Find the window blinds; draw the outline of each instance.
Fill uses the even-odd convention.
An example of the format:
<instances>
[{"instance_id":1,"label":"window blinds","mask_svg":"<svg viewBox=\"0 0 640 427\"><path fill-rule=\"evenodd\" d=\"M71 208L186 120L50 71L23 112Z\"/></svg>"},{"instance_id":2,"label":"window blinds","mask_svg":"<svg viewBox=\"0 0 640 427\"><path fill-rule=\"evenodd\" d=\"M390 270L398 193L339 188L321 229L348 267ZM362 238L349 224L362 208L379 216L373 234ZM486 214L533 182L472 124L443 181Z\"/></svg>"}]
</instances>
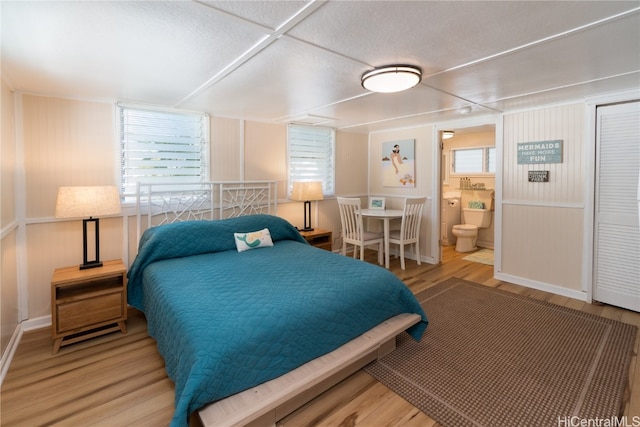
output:
<instances>
[{"instance_id":1,"label":"window blinds","mask_svg":"<svg viewBox=\"0 0 640 427\"><path fill-rule=\"evenodd\" d=\"M453 150L453 168L452 172L458 174L463 173L472 174L495 173L495 167L496 163L495 156L495 148L491 147L486 148L468 149L457 149Z\"/></svg>"},{"instance_id":2,"label":"window blinds","mask_svg":"<svg viewBox=\"0 0 640 427\"><path fill-rule=\"evenodd\" d=\"M453 169L454 173L483 173L483 149L458 149L454 150Z\"/></svg>"},{"instance_id":3,"label":"window blinds","mask_svg":"<svg viewBox=\"0 0 640 427\"><path fill-rule=\"evenodd\" d=\"M119 114L121 190L124 197L136 195L136 182L153 183L171 183L198 182L206 180L209 126L207 115L202 113L190 113L174 111L137 108L119 104L117 109Z\"/></svg>"},{"instance_id":4,"label":"window blinds","mask_svg":"<svg viewBox=\"0 0 640 427\"><path fill-rule=\"evenodd\" d=\"M288 130L289 185L290 192L294 182L303 181L321 181L323 185L323 195L334 195L334 170L335 136L334 130L330 128L295 125L289 125Z\"/></svg>"}]
</instances>

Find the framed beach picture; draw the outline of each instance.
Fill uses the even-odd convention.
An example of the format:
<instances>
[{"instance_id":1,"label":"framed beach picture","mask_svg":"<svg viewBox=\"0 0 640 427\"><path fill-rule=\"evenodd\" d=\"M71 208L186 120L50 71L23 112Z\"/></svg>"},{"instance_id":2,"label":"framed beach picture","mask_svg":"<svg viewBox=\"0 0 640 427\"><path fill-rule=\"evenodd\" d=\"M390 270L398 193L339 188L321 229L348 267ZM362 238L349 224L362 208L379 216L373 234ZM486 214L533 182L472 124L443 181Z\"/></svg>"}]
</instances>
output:
<instances>
[{"instance_id":1,"label":"framed beach picture","mask_svg":"<svg viewBox=\"0 0 640 427\"><path fill-rule=\"evenodd\" d=\"M392 141L382 143L382 169L383 185L386 187L398 187L415 188L415 139L408 140Z\"/></svg>"},{"instance_id":2,"label":"framed beach picture","mask_svg":"<svg viewBox=\"0 0 640 427\"><path fill-rule=\"evenodd\" d=\"M385 210L385 198L383 197L370 197L369 200L369 209Z\"/></svg>"}]
</instances>

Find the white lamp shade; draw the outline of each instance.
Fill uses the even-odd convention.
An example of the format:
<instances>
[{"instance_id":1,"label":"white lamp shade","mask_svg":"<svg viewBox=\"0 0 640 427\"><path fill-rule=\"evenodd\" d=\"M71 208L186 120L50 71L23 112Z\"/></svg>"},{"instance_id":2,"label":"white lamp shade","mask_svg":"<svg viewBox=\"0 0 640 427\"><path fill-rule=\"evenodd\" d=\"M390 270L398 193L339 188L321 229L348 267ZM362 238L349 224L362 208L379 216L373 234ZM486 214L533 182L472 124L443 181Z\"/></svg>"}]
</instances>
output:
<instances>
[{"instance_id":1,"label":"white lamp shade","mask_svg":"<svg viewBox=\"0 0 640 427\"><path fill-rule=\"evenodd\" d=\"M71 186L69 187L60 187L57 196L55 217L60 218L78 218L95 217L120 214L121 210L120 196L117 186Z\"/></svg>"},{"instance_id":2,"label":"white lamp shade","mask_svg":"<svg viewBox=\"0 0 640 427\"><path fill-rule=\"evenodd\" d=\"M314 182L294 182L291 196L291 200L298 201L310 201L323 200L322 182L316 181Z\"/></svg>"}]
</instances>

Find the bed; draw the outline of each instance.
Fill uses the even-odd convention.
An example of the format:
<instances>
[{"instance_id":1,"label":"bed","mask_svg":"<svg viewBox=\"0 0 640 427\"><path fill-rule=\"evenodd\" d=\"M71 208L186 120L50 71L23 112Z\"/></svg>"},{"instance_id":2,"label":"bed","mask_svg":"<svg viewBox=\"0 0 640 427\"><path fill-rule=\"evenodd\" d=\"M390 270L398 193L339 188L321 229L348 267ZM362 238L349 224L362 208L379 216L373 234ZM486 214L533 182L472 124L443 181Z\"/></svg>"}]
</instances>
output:
<instances>
[{"instance_id":1,"label":"bed","mask_svg":"<svg viewBox=\"0 0 640 427\"><path fill-rule=\"evenodd\" d=\"M190 414L197 413L203 425L224 425L271 424L360 367L394 348L395 336L405 330L418 340L427 326L427 318L411 291L389 271L379 267L313 247L306 242L292 225L272 212L263 213L243 208L244 214L200 221L187 214L187 221L173 220L183 215L170 214L171 219L149 227L141 235L138 254L129 269L128 295L130 304L145 313L149 333L156 341L169 377L174 381L176 392L173 426L187 426ZM247 233L260 233L259 238L269 237L257 247L241 246L254 241ZM221 200L209 200L198 207L215 205L219 211ZM157 212L146 210L146 216L155 216ZM251 184L243 182L242 193Z\"/></svg>"}]
</instances>

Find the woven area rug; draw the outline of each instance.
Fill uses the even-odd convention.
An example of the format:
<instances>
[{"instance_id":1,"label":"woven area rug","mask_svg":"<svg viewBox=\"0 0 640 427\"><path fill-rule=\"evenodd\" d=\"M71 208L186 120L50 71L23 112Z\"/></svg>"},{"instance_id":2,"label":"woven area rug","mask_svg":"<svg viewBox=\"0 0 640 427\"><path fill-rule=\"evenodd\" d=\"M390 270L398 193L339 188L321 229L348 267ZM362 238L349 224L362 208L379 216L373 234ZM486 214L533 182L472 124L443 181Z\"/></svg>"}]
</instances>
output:
<instances>
[{"instance_id":1,"label":"woven area rug","mask_svg":"<svg viewBox=\"0 0 640 427\"><path fill-rule=\"evenodd\" d=\"M483 249L461 258L465 260L476 262L489 265L494 265L494 251L490 249Z\"/></svg>"},{"instance_id":2,"label":"woven area rug","mask_svg":"<svg viewBox=\"0 0 640 427\"><path fill-rule=\"evenodd\" d=\"M398 350L364 368L371 375L445 427L472 426L553 426L566 425L573 420L619 417L637 328L631 325L484 286L460 279L449 279L416 295L427 313L430 323L421 341L417 343L404 333L398 339Z\"/></svg>"}]
</instances>

